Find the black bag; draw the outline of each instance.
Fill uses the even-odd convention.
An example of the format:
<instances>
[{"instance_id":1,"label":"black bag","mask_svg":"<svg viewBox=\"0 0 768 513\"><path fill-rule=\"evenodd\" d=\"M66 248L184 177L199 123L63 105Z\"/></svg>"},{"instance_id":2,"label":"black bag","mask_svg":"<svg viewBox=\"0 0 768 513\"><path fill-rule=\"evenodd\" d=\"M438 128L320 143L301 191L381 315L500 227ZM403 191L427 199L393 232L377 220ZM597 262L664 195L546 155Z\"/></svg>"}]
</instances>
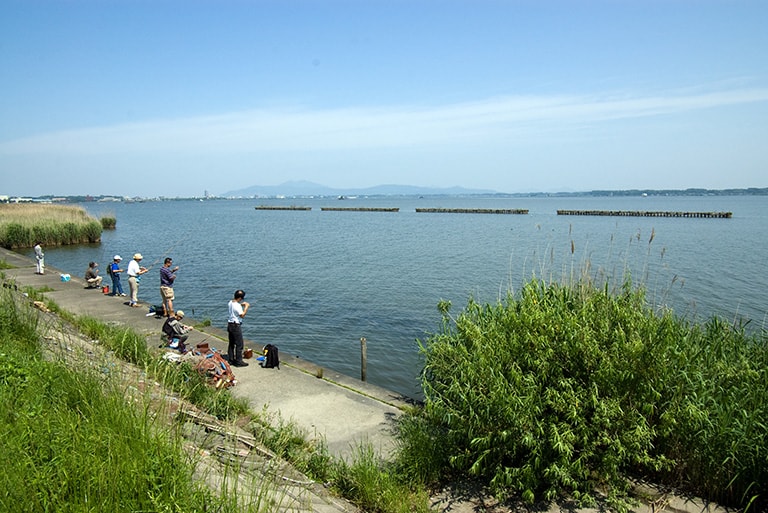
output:
<instances>
[{"instance_id":1,"label":"black bag","mask_svg":"<svg viewBox=\"0 0 768 513\"><path fill-rule=\"evenodd\" d=\"M264 348L264 354L265 358L262 366L265 368L275 368L279 369L279 354L278 347L271 344L267 344Z\"/></svg>"},{"instance_id":2,"label":"black bag","mask_svg":"<svg viewBox=\"0 0 768 513\"><path fill-rule=\"evenodd\" d=\"M111 278L113 274L112 269L112 262L111 262L106 265L107 273Z\"/></svg>"},{"instance_id":3,"label":"black bag","mask_svg":"<svg viewBox=\"0 0 768 513\"><path fill-rule=\"evenodd\" d=\"M174 318L169 317L164 323L162 327L162 331L166 336L169 341L171 341L175 334L175 332L171 323L176 319Z\"/></svg>"}]
</instances>

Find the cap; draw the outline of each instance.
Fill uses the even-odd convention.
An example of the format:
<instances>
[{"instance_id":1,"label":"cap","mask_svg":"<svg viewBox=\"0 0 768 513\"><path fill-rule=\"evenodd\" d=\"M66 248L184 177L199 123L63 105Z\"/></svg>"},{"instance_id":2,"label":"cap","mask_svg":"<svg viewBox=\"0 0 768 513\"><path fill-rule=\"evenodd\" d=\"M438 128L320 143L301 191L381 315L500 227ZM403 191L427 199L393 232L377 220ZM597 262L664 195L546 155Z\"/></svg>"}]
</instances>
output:
<instances>
[{"instance_id":1,"label":"cap","mask_svg":"<svg viewBox=\"0 0 768 513\"><path fill-rule=\"evenodd\" d=\"M113 258L113 260L117 260L118 261L123 259L119 256L121 255L115 255Z\"/></svg>"},{"instance_id":2,"label":"cap","mask_svg":"<svg viewBox=\"0 0 768 513\"><path fill-rule=\"evenodd\" d=\"M143 259L143 256L139 253L135 253L133 257L134 260L139 260Z\"/></svg>"},{"instance_id":3,"label":"cap","mask_svg":"<svg viewBox=\"0 0 768 513\"><path fill-rule=\"evenodd\" d=\"M178 310L175 312L177 317L182 318L185 316L184 312L182 310Z\"/></svg>"}]
</instances>

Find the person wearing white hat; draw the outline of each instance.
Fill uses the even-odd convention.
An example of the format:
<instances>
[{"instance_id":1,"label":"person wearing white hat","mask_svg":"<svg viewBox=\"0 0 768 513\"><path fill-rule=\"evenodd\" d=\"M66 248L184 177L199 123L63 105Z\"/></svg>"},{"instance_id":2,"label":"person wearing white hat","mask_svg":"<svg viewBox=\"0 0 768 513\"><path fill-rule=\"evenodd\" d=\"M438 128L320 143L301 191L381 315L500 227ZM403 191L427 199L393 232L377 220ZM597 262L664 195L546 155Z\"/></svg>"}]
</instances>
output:
<instances>
[{"instance_id":1,"label":"person wearing white hat","mask_svg":"<svg viewBox=\"0 0 768 513\"><path fill-rule=\"evenodd\" d=\"M139 262L144 258L140 253L136 253L128 266L127 270L130 293L130 299L129 306L134 307L139 307L137 296L138 296L139 280L141 275L147 272L147 268L140 266Z\"/></svg>"},{"instance_id":2,"label":"person wearing white hat","mask_svg":"<svg viewBox=\"0 0 768 513\"><path fill-rule=\"evenodd\" d=\"M112 288L110 296L120 296L125 297L126 295L124 292L122 287L120 273L122 273L124 269L120 269L120 263L122 259L119 254L113 257L113 262L109 265L108 269L108 273L112 281Z\"/></svg>"},{"instance_id":3,"label":"person wearing white hat","mask_svg":"<svg viewBox=\"0 0 768 513\"><path fill-rule=\"evenodd\" d=\"M167 318L162 327L162 331L166 335L169 347L176 349L183 353L186 349L184 343L188 338L188 333L194 328L183 324L181 322L185 315L182 310L177 310L175 313Z\"/></svg>"}]
</instances>

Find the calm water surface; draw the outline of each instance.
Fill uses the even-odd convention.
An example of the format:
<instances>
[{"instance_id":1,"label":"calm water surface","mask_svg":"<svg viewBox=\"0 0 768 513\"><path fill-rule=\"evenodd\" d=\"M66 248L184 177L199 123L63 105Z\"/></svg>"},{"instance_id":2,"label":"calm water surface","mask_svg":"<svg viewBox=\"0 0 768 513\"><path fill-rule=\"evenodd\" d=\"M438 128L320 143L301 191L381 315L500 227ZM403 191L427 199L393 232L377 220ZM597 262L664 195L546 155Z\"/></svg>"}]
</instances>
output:
<instances>
[{"instance_id":1,"label":"calm water surface","mask_svg":"<svg viewBox=\"0 0 768 513\"><path fill-rule=\"evenodd\" d=\"M91 259L103 266L118 252L126 262L136 252L141 252L152 269L141 282L140 299L159 305L159 270L166 255L181 267L176 284L176 306L198 320L209 318L218 328L226 326L226 305L234 290L243 287L252 306L244 325L244 336L257 342L277 344L282 350L351 376L360 375L360 337L368 340L368 381L419 398L418 377L421 366L417 341L437 331L441 320L436 306L441 299L451 300L454 314L461 310L469 297L491 303L522 285L532 275L561 282L579 274L589 264L590 274L606 276L617 284L626 271L647 286L652 304L672 306L678 315L697 320L714 314L759 329L766 326L768 307L768 276L765 257L768 249L768 196L730 197L562 198L360 198L343 201L332 199L176 201L84 205L94 216L115 215L118 229L103 233L102 244L46 249L46 263L80 276ZM732 219L698 219L574 216L557 216L557 209L606 210L733 211ZM416 213L419 208L529 209L528 215L452 214ZM321 207L400 207L397 213L321 211ZM299 205L313 207L310 211L256 211L256 205Z\"/></svg>"}]
</instances>

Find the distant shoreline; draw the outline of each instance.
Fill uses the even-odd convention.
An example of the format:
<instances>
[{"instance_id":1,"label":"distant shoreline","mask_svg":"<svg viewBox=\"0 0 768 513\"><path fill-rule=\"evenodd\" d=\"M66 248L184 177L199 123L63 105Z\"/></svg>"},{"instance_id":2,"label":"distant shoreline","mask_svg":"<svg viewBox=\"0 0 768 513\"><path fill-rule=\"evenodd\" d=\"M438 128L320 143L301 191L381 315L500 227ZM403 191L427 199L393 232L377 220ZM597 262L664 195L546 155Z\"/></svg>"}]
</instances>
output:
<instances>
[{"instance_id":1,"label":"distant shoreline","mask_svg":"<svg viewBox=\"0 0 768 513\"><path fill-rule=\"evenodd\" d=\"M330 193L326 192L312 193L307 192L293 193L241 195L176 197L129 197L110 195L76 195L64 196L48 195L32 197L0 196L0 203L33 202L69 203L112 202L123 203L153 201L175 201L192 200L196 201L257 199L266 200L301 199L376 198L449 198L464 197L487 198L562 198L585 197L686 197L715 196L768 196L768 187L760 188L710 189L695 188L681 189L639 189L617 190L598 190L574 192L539 192L517 193L487 192L448 192L438 189L432 190L426 189L422 192L391 192L387 193L358 191L352 192L342 191Z\"/></svg>"}]
</instances>

